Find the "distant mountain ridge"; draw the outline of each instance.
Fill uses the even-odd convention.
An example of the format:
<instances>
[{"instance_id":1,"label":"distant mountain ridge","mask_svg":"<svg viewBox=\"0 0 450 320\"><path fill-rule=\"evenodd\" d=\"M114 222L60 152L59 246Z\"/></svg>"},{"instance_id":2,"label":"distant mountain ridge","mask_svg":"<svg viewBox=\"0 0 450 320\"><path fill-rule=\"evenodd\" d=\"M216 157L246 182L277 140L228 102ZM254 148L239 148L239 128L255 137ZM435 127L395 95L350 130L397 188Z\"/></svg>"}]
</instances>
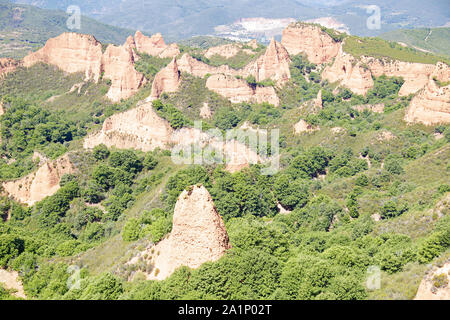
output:
<instances>
[{"instance_id":1,"label":"distant mountain ridge","mask_svg":"<svg viewBox=\"0 0 450 320\"><path fill-rule=\"evenodd\" d=\"M387 40L400 42L419 49L445 55L450 56L450 27L443 27L441 28L432 28L410 29L405 29L397 30L382 34L380 37Z\"/></svg>"},{"instance_id":2,"label":"distant mountain ridge","mask_svg":"<svg viewBox=\"0 0 450 320\"><path fill-rule=\"evenodd\" d=\"M14 0L18 3L26 3L45 8L65 10L70 5L78 5L81 9L82 13L103 22L121 27L145 30L151 33L161 32L167 40L174 41L197 35L209 35L214 34L214 28L220 25L229 25L243 18L269 18L273 19L292 18L303 21L326 17L332 17L347 26L352 34L360 36L376 36L382 33L401 28L437 27L445 25L450 19L450 3L446 0L433 0L427 1L411 0L400 0L396 1L382 0L315 1L305 0L265 0L261 1L239 0L161 0L157 1L139 0ZM368 5L376 5L380 6L382 24L380 30L371 30L367 28L367 19L373 14L366 11Z\"/></svg>"},{"instance_id":3,"label":"distant mountain ridge","mask_svg":"<svg viewBox=\"0 0 450 320\"><path fill-rule=\"evenodd\" d=\"M58 10L53 10L41 9L34 6L17 4L4 0L0 0L0 57L22 58L29 52L43 46L48 39L59 35L64 32L68 32L72 31L82 33L94 35L97 39L103 43L108 43L121 44L126 40L127 36L134 33L134 31L107 25L84 16L81 17L81 30L70 30L67 26L68 14Z\"/></svg>"}]
</instances>

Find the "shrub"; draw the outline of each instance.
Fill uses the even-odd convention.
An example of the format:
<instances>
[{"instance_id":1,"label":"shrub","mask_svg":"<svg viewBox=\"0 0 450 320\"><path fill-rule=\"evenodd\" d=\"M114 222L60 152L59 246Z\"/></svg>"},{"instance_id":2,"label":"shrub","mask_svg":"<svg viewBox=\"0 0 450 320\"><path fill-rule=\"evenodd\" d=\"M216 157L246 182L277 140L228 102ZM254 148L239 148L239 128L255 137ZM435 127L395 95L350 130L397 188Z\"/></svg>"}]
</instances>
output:
<instances>
[{"instance_id":1,"label":"shrub","mask_svg":"<svg viewBox=\"0 0 450 320\"><path fill-rule=\"evenodd\" d=\"M8 264L10 260L17 257L25 250L25 246L24 241L20 238L11 234L2 234L0 237L0 267L5 268Z\"/></svg>"},{"instance_id":2,"label":"shrub","mask_svg":"<svg viewBox=\"0 0 450 320\"><path fill-rule=\"evenodd\" d=\"M360 174L362 175L359 175L355 182L356 185L359 186L364 187L369 185L369 178L364 174Z\"/></svg>"},{"instance_id":3,"label":"shrub","mask_svg":"<svg viewBox=\"0 0 450 320\"><path fill-rule=\"evenodd\" d=\"M125 224L122 230L122 237L123 241L130 242L138 240L140 236L141 232L141 227L138 219L132 218Z\"/></svg>"},{"instance_id":4,"label":"shrub","mask_svg":"<svg viewBox=\"0 0 450 320\"><path fill-rule=\"evenodd\" d=\"M408 206L406 204L400 205L396 202L392 200L386 202L381 209L381 215L383 219L393 218L398 216L402 214L408 210Z\"/></svg>"},{"instance_id":5,"label":"shrub","mask_svg":"<svg viewBox=\"0 0 450 320\"><path fill-rule=\"evenodd\" d=\"M101 144L93 148L93 155L96 160L99 161L109 158L110 152L105 144Z\"/></svg>"}]
</instances>

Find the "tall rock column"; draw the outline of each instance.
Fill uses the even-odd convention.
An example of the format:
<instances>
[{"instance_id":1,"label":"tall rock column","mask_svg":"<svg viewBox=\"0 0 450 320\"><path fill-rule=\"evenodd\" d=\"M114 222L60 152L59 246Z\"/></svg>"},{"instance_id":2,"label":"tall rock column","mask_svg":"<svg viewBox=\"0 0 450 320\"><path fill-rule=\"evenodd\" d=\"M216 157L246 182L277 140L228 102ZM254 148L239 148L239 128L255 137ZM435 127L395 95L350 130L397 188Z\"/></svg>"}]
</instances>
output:
<instances>
[{"instance_id":1,"label":"tall rock column","mask_svg":"<svg viewBox=\"0 0 450 320\"><path fill-rule=\"evenodd\" d=\"M156 246L155 251L157 255L154 261L154 269L149 279L162 280L168 277L178 268L182 266L187 266L194 269L200 267L203 263L208 262L216 261L220 259L230 247L229 238L223 221L217 210L209 193L204 186L192 186L182 193L179 197L175 207L173 219L173 228L168 238L165 239Z\"/></svg>"}]
</instances>

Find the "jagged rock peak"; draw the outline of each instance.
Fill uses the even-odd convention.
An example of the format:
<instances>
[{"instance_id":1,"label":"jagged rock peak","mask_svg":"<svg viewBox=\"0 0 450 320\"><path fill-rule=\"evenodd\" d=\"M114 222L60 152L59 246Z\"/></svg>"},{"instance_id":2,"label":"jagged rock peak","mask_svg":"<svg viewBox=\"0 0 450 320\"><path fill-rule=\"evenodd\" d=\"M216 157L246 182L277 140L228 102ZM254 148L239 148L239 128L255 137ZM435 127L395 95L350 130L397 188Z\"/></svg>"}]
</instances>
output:
<instances>
[{"instance_id":1,"label":"jagged rock peak","mask_svg":"<svg viewBox=\"0 0 450 320\"><path fill-rule=\"evenodd\" d=\"M173 92L177 91L181 82L181 73L179 69L176 57L174 57L170 63L164 68L157 73L153 82L151 95L147 101L151 101L160 97L163 92Z\"/></svg>"},{"instance_id":2,"label":"jagged rock peak","mask_svg":"<svg viewBox=\"0 0 450 320\"><path fill-rule=\"evenodd\" d=\"M24 58L23 63L25 67L30 67L35 64L41 62L48 64L54 65L66 72L70 73L83 72L87 81L91 79L97 82L99 80L101 73L102 47L101 43L97 41L95 37L91 35L80 34L76 33L64 33L57 37L49 39L43 48L35 52L30 54Z\"/></svg>"},{"instance_id":3,"label":"jagged rock peak","mask_svg":"<svg viewBox=\"0 0 450 320\"><path fill-rule=\"evenodd\" d=\"M135 34L134 40L136 45L137 52L142 52L148 54L152 56L156 56L162 58L168 58L168 57L172 58L177 56L180 52L177 44L173 44L169 45L166 44L161 33L154 34L150 37L145 36L142 32L138 31Z\"/></svg>"},{"instance_id":4,"label":"jagged rock peak","mask_svg":"<svg viewBox=\"0 0 450 320\"><path fill-rule=\"evenodd\" d=\"M200 267L203 263L216 261L220 259L230 247L229 238L223 221L215 206L210 194L206 188L200 184L196 186L191 186L180 195L176 204L173 217L173 227L169 237L165 239L157 245L154 251L159 253L154 260L154 270L150 276L151 279L163 280L169 276L178 268L182 266L187 266L193 269Z\"/></svg>"},{"instance_id":5,"label":"jagged rock peak","mask_svg":"<svg viewBox=\"0 0 450 320\"><path fill-rule=\"evenodd\" d=\"M0 58L0 79L1 79L7 75L7 74L15 71L17 67L19 67L21 63L20 62L13 59L7 58Z\"/></svg>"},{"instance_id":6,"label":"jagged rock peak","mask_svg":"<svg viewBox=\"0 0 450 320\"><path fill-rule=\"evenodd\" d=\"M320 26L303 23L292 23L283 32L281 44L286 48L290 55L296 55L302 53L306 54L309 61L316 64L319 64L331 62L333 58L337 56L341 43L336 41L319 27Z\"/></svg>"}]
</instances>

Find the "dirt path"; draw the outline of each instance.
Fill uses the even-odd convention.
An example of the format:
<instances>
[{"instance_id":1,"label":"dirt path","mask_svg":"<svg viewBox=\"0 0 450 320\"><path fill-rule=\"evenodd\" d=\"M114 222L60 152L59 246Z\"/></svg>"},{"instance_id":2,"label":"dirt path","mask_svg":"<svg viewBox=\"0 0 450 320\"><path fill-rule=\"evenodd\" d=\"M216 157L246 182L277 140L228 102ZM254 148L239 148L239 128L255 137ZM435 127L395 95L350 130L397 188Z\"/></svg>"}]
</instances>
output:
<instances>
[{"instance_id":1,"label":"dirt path","mask_svg":"<svg viewBox=\"0 0 450 320\"><path fill-rule=\"evenodd\" d=\"M26 296L21 282L20 282L18 273L14 271L10 272L6 270L0 269L0 283L3 284L6 289L12 289L16 291L13 295L19 298L27 299L26 298Z\"/></svg>"}]
</instances>

